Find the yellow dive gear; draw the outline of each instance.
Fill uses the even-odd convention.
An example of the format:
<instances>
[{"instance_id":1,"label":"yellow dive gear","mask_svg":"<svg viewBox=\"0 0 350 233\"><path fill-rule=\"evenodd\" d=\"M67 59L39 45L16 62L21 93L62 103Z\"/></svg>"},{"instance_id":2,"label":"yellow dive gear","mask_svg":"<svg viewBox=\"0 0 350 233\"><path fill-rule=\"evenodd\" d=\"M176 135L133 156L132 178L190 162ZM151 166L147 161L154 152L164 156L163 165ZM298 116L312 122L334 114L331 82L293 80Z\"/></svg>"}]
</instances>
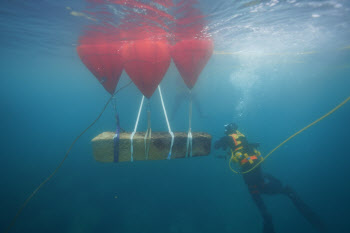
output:
<instances>
[{"instance_id":1,"label":"yellow dive gear","mask_svg":"<svg viewBox=\"0 0 350 233\"><path fill-rule=\"evenodd\" d=\"M248 154L248 148L244 147L242 143L242 139L245 139L245 136L237 130L236 133L229 135L233 140L236 147L236 149L232 150L231 148L231 160L236 163L240 164L241 166L249 162L251 165L256 161L258 161L262 159L261 154L258 150L254 149L254 153L252 154Z\"/></svg>"}]
</instances>

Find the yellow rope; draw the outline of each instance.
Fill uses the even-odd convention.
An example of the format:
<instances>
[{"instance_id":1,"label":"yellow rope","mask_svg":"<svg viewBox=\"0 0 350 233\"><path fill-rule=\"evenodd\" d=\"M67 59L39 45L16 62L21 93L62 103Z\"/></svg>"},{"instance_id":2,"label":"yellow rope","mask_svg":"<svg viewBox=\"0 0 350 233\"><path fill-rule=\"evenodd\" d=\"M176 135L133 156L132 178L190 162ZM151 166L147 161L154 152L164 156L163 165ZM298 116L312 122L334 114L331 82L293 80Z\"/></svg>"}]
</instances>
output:
<instances>
[{"instance_id":1,"label":"yellow rope","mask_svg":"<svg viewBox=\"0 0 350 233\"><path fill-rule=\"evenodd\" d=\"M131 80L130 82L122 87L118 90L111 96L98 116L89 126L78 135L72 143L61 162L59 164L53 172L37 187L25 201L22 205L9 225L4 233L8 233L14 225L17 219L21 213L28 203L42 187L44 185L56 174L63 164L64 162L67 158L71 150L80 137L98 121L115 95L120 91L128 86L133 82Z\"/></svg>"},{"instance_id":2,"label":"yellow rope","mask_svg":"<svg viewBox=\"0 0 350 233\"><path fill-rule=\"evenodd\" d=\"M350 100L350 96L347 98L341 103L333 109L321 117L305 127L292 135L281 143L266 155L265 158L261 159L255 166L248 170L243 172L238 172L234 170L231 166L232 158L233 160L233 154L231 157L229 161L229 166L232 172L236 173L236 174L240 173L241 174L245 174L250 172L260 165L263 162L274 152L283 145L294 137L296 136L310 127L319 122L333 113L345 104Z\"/></svg>"},{"instance_id":3,"label":"yellow rope","mask_svg":"<svg viewBox=\"0 0 350 233\"><path fill-rule=\"evenodd\" d=\"M237 174L241 173L239 172L238 172L231 167L231 165L234 155L232 149L231 152L231 157L229 161L229 167L231 171Z\"/></svg>"}]
</instances>

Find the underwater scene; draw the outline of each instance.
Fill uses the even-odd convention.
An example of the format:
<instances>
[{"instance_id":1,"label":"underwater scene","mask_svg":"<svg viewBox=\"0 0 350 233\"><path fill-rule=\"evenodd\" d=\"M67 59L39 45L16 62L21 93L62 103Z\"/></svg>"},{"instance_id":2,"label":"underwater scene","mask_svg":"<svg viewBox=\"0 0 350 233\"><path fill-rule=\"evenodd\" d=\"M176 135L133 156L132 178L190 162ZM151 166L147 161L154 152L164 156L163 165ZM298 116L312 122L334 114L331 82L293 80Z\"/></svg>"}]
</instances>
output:
<instances>
[{"instance_id":1,"label":"underwater scene","mask_svg":"<svg viewBox=\"0 0 350 233\"><path fill-rule=\"evenodd\" d=\"M350 151L350 1L345 0L41 0L1 0L0 5L0 110L0 233L157 233L342 233L350 230Z\"/></svg>"}]
</instances>

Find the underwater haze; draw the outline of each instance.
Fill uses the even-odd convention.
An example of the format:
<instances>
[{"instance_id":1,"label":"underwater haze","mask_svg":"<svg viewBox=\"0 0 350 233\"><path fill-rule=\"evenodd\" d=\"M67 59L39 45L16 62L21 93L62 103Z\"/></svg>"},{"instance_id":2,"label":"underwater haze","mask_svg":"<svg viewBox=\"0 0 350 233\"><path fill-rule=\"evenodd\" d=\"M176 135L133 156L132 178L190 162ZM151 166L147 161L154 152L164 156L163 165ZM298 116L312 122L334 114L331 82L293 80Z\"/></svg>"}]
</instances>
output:
<instances>
[{"instance_id":1,"label":"underwater haze","mask_svg":"<svg viewBox=\"0 0 350 233\"><path fill-rule=\"evenodd\" d=\"M235 121L250 142L258 142L263 157L287 138L334 108L350 96L350 1L344 0L197 0L173 0L174 5L186 2L202 13L205 23L205 30L214 42L214 52L192 91L196 98L193 108L192 132L206 132L212 135L212 148L208 156L169 160L114 163L100 163L94 160L91 140L103 131L116 131L115 112L111 103L98 122L77 141L63 165L53 178L40 189L24 209L9 232L91 233L96 232L147 233L163 232L176 233L256 233L263 232L263 220L241 176L230 171L225 151L214 149L214 142L224 135L224 125ZM108 10L113 13L114 27L123 21L125 6L116 6L112 3L129 1L77 0L2 0L0 4L0 130L0 233L5 231L28 196L55 170L74 140L99 114L110 96L82 62L77 53L78 40L89 24L95 24L98 12ZM349 150L350 130L350 103L346 103L334 113L295 137L273 153L261 166L263 171L273 175L293 188L298 194L323 220L329 232L340 233L349 232L350 226L350 154ZM185 97L179 105L179 92L187 89L173 61L161 83L164 100L173 132L187 132L189 121L188 101ZM298 211L288 198L281 195L264 195L263 198L273 221L276 233L319 233ZM133 131L142 95L133 83L115 96L122 129ZM150 99L152 131L168 131L159 96L156 91ZM147 115L144 107L137 131L147 131ZM117 89L129 83L130 77L123 71ZM153 1L138 1L133 2L153 5ZM170 9L159 7L171 15L176 14ZM157 0L158 4L172 2Z\"/></svg>"}]
</instances>

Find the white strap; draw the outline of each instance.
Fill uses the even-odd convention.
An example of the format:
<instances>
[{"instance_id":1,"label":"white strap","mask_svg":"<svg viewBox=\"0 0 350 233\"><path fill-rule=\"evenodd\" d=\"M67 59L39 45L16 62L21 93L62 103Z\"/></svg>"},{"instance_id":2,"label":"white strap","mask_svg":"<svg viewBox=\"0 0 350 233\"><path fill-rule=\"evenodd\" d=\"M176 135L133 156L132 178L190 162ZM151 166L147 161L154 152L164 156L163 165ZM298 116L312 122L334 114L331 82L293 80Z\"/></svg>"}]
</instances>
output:
<instances>
[{"instance_id":1,"label":"white strap","mask_svg":"<svg viewBox=\"0 0 350 233\"><path fill-rule=\"evenodd\" d=\"M172 140L171 138L171 143L169 153L167 159L171 159L172 150L174 142L174 134L171 130L171 129L168 119L164 103L161 90L160 85L158 87L159 92L162 105L166 121L168 127L169 135L170 133Z\"/></svg>"},{"instance_id":2,"label":"white strap","mask_svg":"<svg viewBox=\"0 0 350 233\"><path fill-rule=\"evenodd\" d=\"M188 156L189 153L191 158L192 156L192 137L191 128L188 133L187 141L186 152L186 159Z\"/></svg>"},{"instance_id":3,"label":"white strap","mask_svg":"<svg viewBox=\"0 0 350 233\"><path fill-rule=\"evenodd\" d=\"M151 127L150 110L150 104L148 99L147 108L147 129L144 136L144 140L145 156L146 160L148 160L149 150L150 146L151 132ZM149 139L148 141L146 140Z\"/></svg>"},{"instance_id":4,"label":"white strap","mask_svg":"<svg viewBox=\"0 0 350 233\"><path fill-rule=\"evenodd\" d=\"M151 131L152 133L151 126L151 117L150 104L148 99L147 108L147 130L144 137L144 141L145 153L146 160L148 160L150 147L151 139Z\"/></svg>"},{"instance_id":5,"label":"white strap","mask_svg":"<svg viewBox=\"0 0 350 233\"><path fill-rule=\"evenodd\" d=\"M146 160L148 160L150 147L151 133L152 132L151 128L148 128L145 134L144 139L145 154Z\"/></svg>"},{"instance_id":6,"label":"white strap","mask_svg":"<svg viewBox=\"0 0 350 233\"><path fill-rule=\"evenodd\" d=\"M134 130L131 135L130 137L131 151L131 157L130 161L133 162L133 138L136 132L140 116L140 115L142 108L144 100L144 96L143 95L139 110L137 118L135 125Z\"/></svg>"},{"instance_id":7,"label":"white strap","mask_svg":"<svg viewBox=\"0 0 350 233\"><path fill-rule=\"evenodd\" d=\"M186 155L186 159L188 156L189 153L191 158L192 156L192 135L191 131L192 115L192 99L191 92L190 90L190 95L189 112L189 128L187 140Z\"/></svg>"}]
</instances>

